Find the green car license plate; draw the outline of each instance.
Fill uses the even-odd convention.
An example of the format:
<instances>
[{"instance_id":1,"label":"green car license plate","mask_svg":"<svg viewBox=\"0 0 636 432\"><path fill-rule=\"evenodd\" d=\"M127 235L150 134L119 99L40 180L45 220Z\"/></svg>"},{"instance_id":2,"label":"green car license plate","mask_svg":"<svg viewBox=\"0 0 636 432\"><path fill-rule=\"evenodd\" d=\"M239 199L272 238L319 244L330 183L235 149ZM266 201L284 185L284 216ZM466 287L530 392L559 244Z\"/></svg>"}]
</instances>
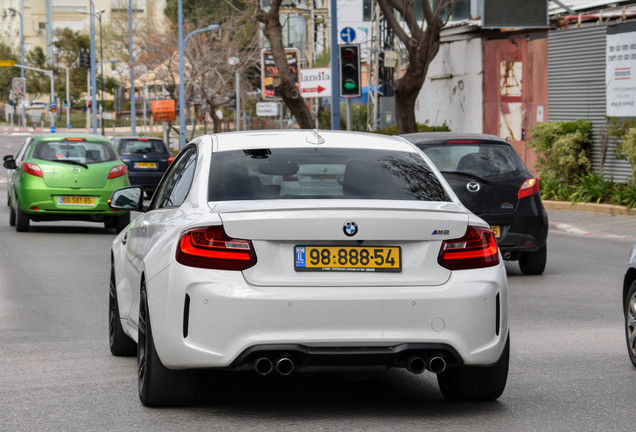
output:
<instances>
[{"instance_id":1,"label":"green car license plate","mask_svg":"<svg viewBox=\"0 0 636 432\"><path fill-rule=\"evenodd\" d=\"M401 272L401 247L349 246L306 246L300 245L295 247L295 271L343 271L384 272Z\"/></svg>"},{"instance_id":2,"label":"green car license plate","mask_svg":"<svg viewBox=\"0 0 636 432\"><path fill-rule=\"evenodd\" d=\"M85 196L58 196L58 205L83 206L95 206L95 197Z\"/></svg>"}]
</instances>

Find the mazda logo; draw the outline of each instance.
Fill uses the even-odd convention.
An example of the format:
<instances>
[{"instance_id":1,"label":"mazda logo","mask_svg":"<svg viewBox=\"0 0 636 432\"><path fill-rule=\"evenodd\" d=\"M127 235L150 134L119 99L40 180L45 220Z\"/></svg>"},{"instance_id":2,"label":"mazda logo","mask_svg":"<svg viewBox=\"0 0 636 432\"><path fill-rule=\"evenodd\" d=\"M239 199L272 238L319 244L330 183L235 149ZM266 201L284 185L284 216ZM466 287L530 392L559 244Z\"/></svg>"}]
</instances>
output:
<instances>
[{"instance_id":1,"label":"mazda logo","mask_svg":"<svg viewBox=\"0 0 636 432\"><path fill-rule=\"evenodd\" d=\"M467 183L466 187L469 192L475 193L479 191L481 187L479 183L475 182L470 182L468 183Z\"/></svg>"}]
</instances>

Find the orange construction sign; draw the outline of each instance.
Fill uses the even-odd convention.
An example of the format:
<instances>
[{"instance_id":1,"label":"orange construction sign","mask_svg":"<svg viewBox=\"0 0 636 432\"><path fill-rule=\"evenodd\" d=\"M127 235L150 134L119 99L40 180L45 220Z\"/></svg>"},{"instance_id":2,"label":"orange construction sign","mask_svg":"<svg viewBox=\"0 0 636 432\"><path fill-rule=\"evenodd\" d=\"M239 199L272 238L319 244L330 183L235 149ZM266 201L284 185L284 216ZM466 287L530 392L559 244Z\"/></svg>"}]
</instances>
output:
<instances>
[{"instance_id":1,"label":"orange construction sign","mask_svg":"<svg viewBox=\"0 0 636 432\"><path fill-rule=\"evenodd\" d=\"M152 100L152 113L154 121L176 121L175 108L175 100L169 99L164 100Z\"/></svg>"}]
</instances>

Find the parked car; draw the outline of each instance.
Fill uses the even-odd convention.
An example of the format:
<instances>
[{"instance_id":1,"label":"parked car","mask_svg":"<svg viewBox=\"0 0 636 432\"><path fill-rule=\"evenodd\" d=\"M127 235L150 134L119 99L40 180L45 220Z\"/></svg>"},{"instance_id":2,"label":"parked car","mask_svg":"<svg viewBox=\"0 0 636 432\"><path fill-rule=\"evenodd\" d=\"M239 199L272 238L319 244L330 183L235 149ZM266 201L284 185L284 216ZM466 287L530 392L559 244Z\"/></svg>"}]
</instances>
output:
<instances>
[{"instance_id":1,"label":"parked car","mask_svg":"<svg viewBox=\"0 0 636 432\"><path fill-rule=\"evenodd\" d=\"M326 131L287 130L224 133L199 137L184 148L166 172L148 206L143 206L143 188L132 186L113 193L111 208L143 212L112 242L110 279L109 334L110 351L117 356L137 354L138 385L141 402L149 406L194 403L196 395L196 369L253 370L260 375L327 370L365 371L397 367L416 373L435 372L443 396L452 400L492 400L502 395L507 379L509 355L506 271L489 224L469 212L417 148L401 138L373 134Z\"/></svg>"},{"instance_id":2,"label":"parked car","mask_svg":"<svg viewBox=\"0 0 636 432\"><path fill-rule=\"evenodd\" d=\"M130 185L126 173L126 167L122 163L110 141L96 135L56 134L36 135L27 139L15 158L11 155L5 156L3 166L8 169L8 204L10 208L10 225L15 227L18 232L29 231L31 222L68 220L87 221L104 223L105 227L120 232L130 221L129 211L114 211L108 207L108 200L114 190Z\"/></svg>"},{"instance_id":3,"label":"parked car","mask_svg":"<svg viewBox=\"0 0 636 432\"><path fill-rule=\"evenodd\" d=\"M162 139L149 137L120 137L116 136L111 138L122 160L126 165L128 169L128 176L132 185L141 185L148 195L151 196L160 180L173 159L172 155Z\"/></svg>"},{"instance_id":4,"label":"parked car","mask_svg":"<svg viewBox=\"0 0 636 432\"><path fill-rule=\"evenodd\" d=\"M543 274L546 265L547 253L548 217L542 202L539 189L539 179L532 175L512 146L504 140L494 135L439 132L406 134L401 136L417 145L431 160L442 173L464 205L474 213L489 223L496 237L504 259L518 261L521 272L528 275Z\"/></svg>"},{"instance_id":5,"label":"parked car","mask_svg":"<svg viewBox=\"0 0 636 432\"><path fill-rule=\"evenodd\" d=\"M636 368L636 242L633 243L629 257L628 264L623 283L623 306L625 322L625 332L628 354L632 363Z\"/></svg>"}]
</instances>

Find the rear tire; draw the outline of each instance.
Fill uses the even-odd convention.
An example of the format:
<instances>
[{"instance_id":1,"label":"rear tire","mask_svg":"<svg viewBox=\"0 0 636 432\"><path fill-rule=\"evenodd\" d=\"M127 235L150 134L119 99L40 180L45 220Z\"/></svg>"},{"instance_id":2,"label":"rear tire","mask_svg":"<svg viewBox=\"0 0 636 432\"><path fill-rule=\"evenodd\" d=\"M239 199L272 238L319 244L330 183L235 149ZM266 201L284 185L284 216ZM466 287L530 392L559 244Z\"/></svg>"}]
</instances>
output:
<instances>
[{"instance_id":1,"label":"rear tire","mask_svg":"<svg viewBox=\"0 0 636 432\"><path fill-rule=\"evenodd\" d=\"M17 206L16 211L16 222L15 226L17 232L28 232L30 228L30 220L28 215L21 210L19 206Z\"/></svg>"},{"instance_id":2,"label":"rear tire","mask_svg":"<svg viewBox=\"0 0 636 432\"><path fill-rule=\"evenodd\" d=\"M444 372L437 376L440 389L445 399L453 401L489 401L496 400L504 391L507 379L509 362L509 335L503 351L498 361L493 366L485 367L465 367L449 368Z\"/></svg>"},{"instance_id":3,"label":"rear tire","mask_svg":"<svg viewBox=\"0 0 636 432\"><path fill-rule=\"evenodd\" d=\"M124 333L121 322L118 306L116 286L114 267L114 263L111 263L109 294L109 345L112 355L117 356L133 356L137 353L137 348L135 343L129 336Z\"/></svg>"},{"instance_id":4,"label":"rear tire","mask_svg":"<svg viewBox=\"0 0 636 432\"><path fill-rule=\"evenodd\" d=\"M628 292L625 305L625 334L628 353L632 363L636 368L636 279L631 285Z\"/></svg>"},{"instance_id":5,"label":"rear tire","mask_svg":"<svg viewBox=\"0 0 636 432\"><path fill-rule=\"evenodd\" d=\"M520 269L523 274L528 275L539 275L543 273L545 269L547 258L547 247L545 244L542 248L535 252L526 253L520 257L519 262Z\"/></svg>"},{"instance_id":6,"label":"rear tire","mask_svg":"<svg viewBox=\"0 0 636 432\"><path fill-rule=\"evenodd\" d=\"M140 400L146 406L165 406L192 405L196 400L196 372L187 370L172 370L167 368L161 363L154 344L150 320L145 283L142 283L140 298L140 308L139 313L137 354L138 366L138 387Z\"/></svg>"},{"instance_id":7,"label":"rear tire","mask_svg":"<svg viewBox=\"0 0 636 432\"><path fill-rule=\"evenodd\" d=\"M16 214L15 210L11 207L9 207L10 212L9 221L10 226L15 226L16 224Z\"/></svg>"}]
</instances>

